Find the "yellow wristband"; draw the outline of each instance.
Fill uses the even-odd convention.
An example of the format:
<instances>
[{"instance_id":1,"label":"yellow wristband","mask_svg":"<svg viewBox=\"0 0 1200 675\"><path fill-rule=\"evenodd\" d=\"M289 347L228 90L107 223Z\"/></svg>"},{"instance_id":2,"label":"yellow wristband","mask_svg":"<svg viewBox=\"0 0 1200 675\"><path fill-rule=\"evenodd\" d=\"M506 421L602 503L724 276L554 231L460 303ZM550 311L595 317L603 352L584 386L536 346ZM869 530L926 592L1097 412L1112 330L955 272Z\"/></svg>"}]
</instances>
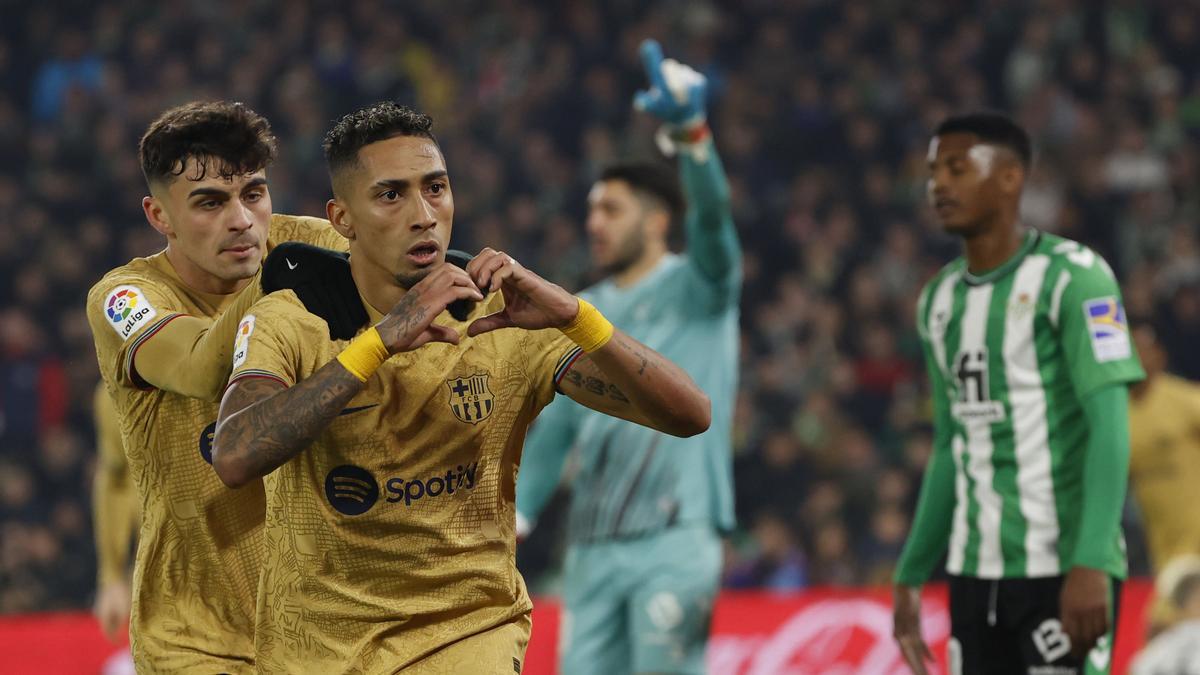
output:
<instances>
[{"instance_id":1,"label":"yellow wristband","mask_svg":"<svg viewBox=\"0 0 1200 675\"><path fill-rule=\"evenodd\" d=\"M336 358L347 370L364 383L390 356L376 328L372 326L353 340Z\"/></svg>"},{"instance_id":2,"label":"yellow wristband","mask_svg":"<svg viewBox=\"0 0 1200 675\"><path fill-rule=\"evenodd\" d=\"M588 354L603 347L611 338L614 332L614 326L592 305L580 297L578 313L571 323L560 330Z\"/></svg>"}]
</instances>

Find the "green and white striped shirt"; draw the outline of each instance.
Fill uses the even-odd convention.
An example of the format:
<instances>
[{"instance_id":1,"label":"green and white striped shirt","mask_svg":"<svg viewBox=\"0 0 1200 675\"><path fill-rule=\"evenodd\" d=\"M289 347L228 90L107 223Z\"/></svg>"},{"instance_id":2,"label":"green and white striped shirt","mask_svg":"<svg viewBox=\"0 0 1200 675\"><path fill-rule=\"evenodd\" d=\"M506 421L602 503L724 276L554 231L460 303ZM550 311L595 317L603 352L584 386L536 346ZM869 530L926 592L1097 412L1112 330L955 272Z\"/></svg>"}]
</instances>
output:
<instances>
[{"instance_id":1,"label":"green and white striped shirt","mask_svg":"<svg viewBox=\"0 0 1200 675\"><path fill-rule=\"evenodd\" d=\"M1090 430L1080 401L1106 385L1139 381L1144 375L1131 341L1117 282L1105 260L1076 242L1031 230L1017 255L999 268L979 277L969 273L961 257L942 270L925 288L918 305L918 323L933 390L937 443L949 445L954 467L954 507L949 540L948 573L985 579L1058 576L1069 570L1082 515L1083 461ZM1105 570L1118 577L1125 574L1124 547L1118 529Z\"/></svg>"}]
</instances>

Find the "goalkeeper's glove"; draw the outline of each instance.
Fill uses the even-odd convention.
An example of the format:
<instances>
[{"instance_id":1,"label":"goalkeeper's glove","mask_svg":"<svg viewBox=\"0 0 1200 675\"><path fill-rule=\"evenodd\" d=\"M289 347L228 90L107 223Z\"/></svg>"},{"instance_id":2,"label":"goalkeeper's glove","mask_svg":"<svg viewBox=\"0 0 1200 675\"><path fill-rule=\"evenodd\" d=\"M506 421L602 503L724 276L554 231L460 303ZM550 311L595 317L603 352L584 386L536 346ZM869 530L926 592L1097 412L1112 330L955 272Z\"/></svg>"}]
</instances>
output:
<instances>
[{"instance_id":1,"label":"goalkeeper's glove","mask_svg":"<svg viewBox=\"0 0 1200 675\"><path fill-rule=\"evenodd\" d=\"M634 99L634 108L654 115L664 122L656 135L656 142L664 154L671 156L681 152L690 154L697 162L707 161L709 132L706 115L707 78L697 71L672 59L664 59L658 41L647 39L640 44L640 54L650 85L650 89L637 92Z\"/></svg>"},{"instance_id":2,"label":"goalkeeper's glove","mask_svg":"<svg viewBox=\"0 0 1200 675\"><path fill-rule=\"evenodd\" d=\"M351 274L348 254L297 242L286 242L274 247L263 264L262 287L264 294L283 289L291 289L310 312L324 319L329 327L330 337L335 340L351 339L370 321Z\"/></svg>"}]
</instances>

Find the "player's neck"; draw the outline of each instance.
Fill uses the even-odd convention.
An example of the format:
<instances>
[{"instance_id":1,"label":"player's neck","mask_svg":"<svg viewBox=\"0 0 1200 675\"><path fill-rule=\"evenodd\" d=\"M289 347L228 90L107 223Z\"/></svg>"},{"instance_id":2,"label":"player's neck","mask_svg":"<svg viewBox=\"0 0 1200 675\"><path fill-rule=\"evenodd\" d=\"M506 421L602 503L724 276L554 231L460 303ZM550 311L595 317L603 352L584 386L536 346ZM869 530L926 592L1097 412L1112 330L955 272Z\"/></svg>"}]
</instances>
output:
<instances>
[{"instance_id":1,"label":"player's neck","mask_svg":"<svg viewBox=\"0 0 1200 675\"><path fill-rule=\"evenodd\" d=\"M1015 219L1009 219L964 238L964 252L969 272L973 275L982 275L998 268L1018 253L1024 241L1026 230Z\"/></svg>"},{"instance_id":2,"label":"player's neck","mask_svg":"<svg viewBox=\"0 0 1200 675\"><path fill-rule=\"evenodd\" d=\"M610 276L613 281L619 288L625 288L633 285L645 278L659 263L668 251L664 243L654 243L647 244L644 254L634 263L628 267Z\"/></svg>"},{"instance_id":3,"label":"player's neck","mask_svg":"<svg viewBox=\"0 0 1200 675\"><path fill-rule=\"evenodd\" d=\"M394 278L385 271L369 265L354 265L355 257L352 253L351 258L351 275L359 292L369 305L380 314L386 315L397 305L407 292L405 288L397 284Z\"/></svg>"},{"instance_id":4,"label":"player's neck","mask_svg":"<svg viewBox=\"0 0 1200 675\"><path fill-rule=\"evenodd\" d=\"M168 262L185 286L195 291L212 295L228 295L238 292L251 282L252 278L225 280L212 275L194 264L176 248L168 243L165 253Z\"/></svg>"}]
</instances>

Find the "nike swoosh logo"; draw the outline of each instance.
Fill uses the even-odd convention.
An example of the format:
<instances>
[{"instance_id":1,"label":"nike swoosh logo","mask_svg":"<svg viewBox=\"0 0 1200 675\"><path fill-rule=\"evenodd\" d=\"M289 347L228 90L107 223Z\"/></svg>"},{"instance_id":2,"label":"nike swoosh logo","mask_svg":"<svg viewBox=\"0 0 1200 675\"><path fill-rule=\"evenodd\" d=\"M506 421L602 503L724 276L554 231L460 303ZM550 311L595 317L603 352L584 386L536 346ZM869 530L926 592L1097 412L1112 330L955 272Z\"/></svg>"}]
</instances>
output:
<instances>
[{"instance_id":1,"label":"nike swoosh logo","mask_svg":"<svg viewBox=\"0 0 1200 675\"><path fill-rule=\"evenodd\" d=\"M338 416L342 416L351 414L372 408L376 407L380 404L371 404L369 405L361 406L357 407L347 408L341 411Z\"/></svg>"},{"instance_id":2,"label":"nike swoosh logo","mask_svg":"<svg viewBox=\"0 0 1200 675\"><path fill-rule=\"evenodd\" d=\"M285 258L285 262L287 265L289 270L293 270L297 268L298 267L298 263L292 263L289 259Z\"/></svg>"}]
</instances>

